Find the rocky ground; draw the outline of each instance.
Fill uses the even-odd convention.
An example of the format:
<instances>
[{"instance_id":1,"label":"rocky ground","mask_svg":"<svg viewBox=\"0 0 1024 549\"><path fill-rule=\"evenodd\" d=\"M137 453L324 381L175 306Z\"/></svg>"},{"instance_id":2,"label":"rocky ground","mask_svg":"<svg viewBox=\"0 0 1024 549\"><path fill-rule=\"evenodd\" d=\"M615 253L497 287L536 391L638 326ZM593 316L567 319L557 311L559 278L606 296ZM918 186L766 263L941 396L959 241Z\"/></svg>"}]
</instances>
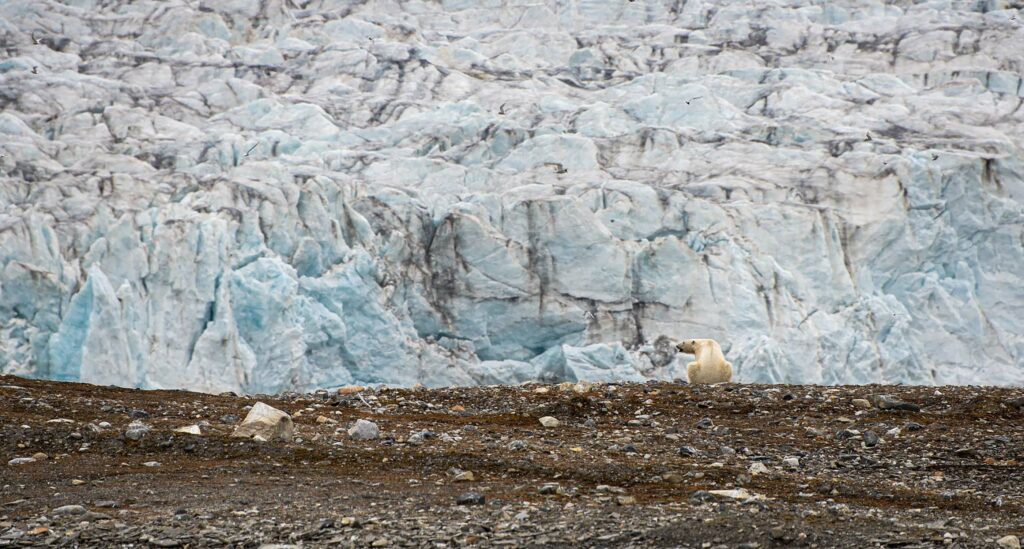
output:
<instances>
[{"instance_id":1,"label":"rocky ground","mask_svg":"<svg viewBox=\"0 0 1024 549\"><path fill-rule=\"evenodd\" d=\"M42 545L195 547L288 544L299 546L497 546L868 547L1014 547L1024 530L1024 390L964 387L724 385L699 387L665 383L609 385L539 385L425 390L366 389L362 391L246 397L170 391L144 391L3 377L0 381L0 546ZM261 442L229 436L256 401L290 413L296 437L290 442ZM354 441L347 429L361 418L379 427L379 437ZM174 431L196 424L201 435Z\"/></svg>"}]
</instances>

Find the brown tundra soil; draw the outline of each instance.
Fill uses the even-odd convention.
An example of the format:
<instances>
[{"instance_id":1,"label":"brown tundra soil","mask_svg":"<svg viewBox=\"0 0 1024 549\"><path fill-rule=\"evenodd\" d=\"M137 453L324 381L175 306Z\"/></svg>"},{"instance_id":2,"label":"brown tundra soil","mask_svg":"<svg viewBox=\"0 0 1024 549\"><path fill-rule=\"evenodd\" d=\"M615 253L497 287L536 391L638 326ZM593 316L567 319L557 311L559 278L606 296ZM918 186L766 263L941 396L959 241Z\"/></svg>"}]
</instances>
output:
<instances>
[{"instance_id":1,"label":"brown tundra soil","mask_svg":"<svg viewBox=\"0 0 1024 549\"><path fill-rule=\"evenodd\" d=\"M547 385L435 389L366 389L360 392L243 396L136 390L0 377L0 546L173 547L343 546L348 547L542 546L581 547L1013 547L1024 529L1024 390L974 387L689 385L672 383ZM296 436L291 442L262 442L229 436L251 406L258 401L290 413ZM379 439L352 440L346 429L359 418L379 426ZM125 436L132 420L152 427L139 438ZM561 424L545 428L538 419L549 416ZM198 424L202 435L174 432Z\"/></svg>"}]
</instances>

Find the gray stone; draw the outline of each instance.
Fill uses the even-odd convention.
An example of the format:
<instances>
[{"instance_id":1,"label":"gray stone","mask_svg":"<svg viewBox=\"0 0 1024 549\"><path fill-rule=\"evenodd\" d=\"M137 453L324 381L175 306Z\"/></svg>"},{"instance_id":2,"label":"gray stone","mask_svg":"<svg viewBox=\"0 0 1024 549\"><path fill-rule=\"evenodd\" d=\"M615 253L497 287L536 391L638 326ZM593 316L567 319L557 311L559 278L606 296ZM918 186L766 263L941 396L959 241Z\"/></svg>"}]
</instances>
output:
<instances>
[{"instance_id":1,"label":"gray stone","mask_svg":"<svg viewBox=\"0 0 1024 549\"><path fill-rule=\"evenodd\" d=\"M703 490L697 490L691 495L690 499L691 503L700 504L709 502L715 500L715 497L707 491Z\"/></svg>"},{"instance_id":2,"label":"gray stone","mask_svg":"<svg viewBox=\"0 0 1024 549\"><path fill-rule=\"evenodd\" d=\"M72 515L82 515L86 513L86 509L80 505L65 505L60 507L53 509L52 513L57 516Z\"/></svg>"},{"instance_id":3,"label":"gray stone","mask_svg":"<svg viewBox=\"0 0 1024 549\"><path fill-rule=\"evenodd\" d=\"M678 453L680 456L684 456L689 457L696 456L700 454L699 450L691 446L684 445L680 447Z\"/></svg>"},{"instance_id":4,"label":"gray stone","mask_svg":"<svg viewBox=\"0 0 1024 549\"><path fill-rule=\"evenodd\" d=\"M557 494L559 489L559 483L544 483L539 489L539 493L543 495L550 495Z\"/></svg>"},{"instance_id":5,"label":"gray stone","mask_svg":"<svg viewBox=\"0 0 1024 549\"><path fill-rule=\"evenodd\" d=\"M755 462L748 467L748 472L754 476L768 473L768 468L764 464L759 462Z\"/></svg>"},{"instance_id":6,"label":"gray stone","mask_svg":"<svg viewBox=\"0 0 1024 549\"><path fill-rule=\"evenodd\" d=\"M919 412L921 408L918 405L890 397L886 395L874 394L868 397L868 400L876 407L882 410L898 410L915 412Z\"/></svg>"},{"instance_id":7,"label":"gray stone","mask_svg":"<svg viewBox=\"0 0 1024 549\"><path fill-rule=\"evenodd\" d=\"M485 504L485 497L481 494L474 492L467 492L459 495L456 499L456 505L481 505Z\"/></svg>"},{"instance_id":8,"label":"gray stone","mask_svg":"<svg viewBox=\"0 0 1024 549\"><path fill-rule=\"evenodd\" d=\"M872 430L868 430L863 433L863 438L865 446L869 447L873 447L878 444L880 439L877 434Z\"/></svg>"},{"instance_id":9,"label":"gray stone","mask_svg":"<svg viewBox=\"0 0 1024 549\"><path fill-rule=\"evenodd\" d=\"M426 440L426 436L424 432L417 432L409 436L406 442L411 445L417 446L422 444Z\"/></svg>"},{"instance_id":10,"label":"gray stone","mask_svg":"<svg viewBox=\"0 0 1024 549\"><path fill-rule=\"evenodd\" d=\"M152 427L142 421L136 420L129 424L124 434L126 439L138 441L144 438L146 434L152 430Z\"/></svg>"},{"instance_id":11,"label":"gray stone","mask_svg":"<svg viewBox=\"0 0 1024 549\"><path fill-rule=\"evenodd\" d=\"M379 438L380 434L380 430L376 423L363 419L359 419L348 429L347 433L349 438L355 440L373 440Z\"/></svg>"}]
</instances>

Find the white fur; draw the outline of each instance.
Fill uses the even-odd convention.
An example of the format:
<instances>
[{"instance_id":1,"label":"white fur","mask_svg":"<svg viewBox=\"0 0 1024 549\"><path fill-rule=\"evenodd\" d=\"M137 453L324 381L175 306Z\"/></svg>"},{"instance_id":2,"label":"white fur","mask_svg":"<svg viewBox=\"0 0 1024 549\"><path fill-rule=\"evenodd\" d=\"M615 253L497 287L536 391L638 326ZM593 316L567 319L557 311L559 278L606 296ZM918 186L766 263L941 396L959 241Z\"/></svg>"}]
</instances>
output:
<instances>
[{"instance_id":1,"label":"white fur","mask_svg":"<svg viewBox=\"0 0 1024 549\"><path fill-rule=\"evenodd\" d=\"M706 384L731 382L733 370L731 363L726 361L720 346L714 339L691 339L677 343L677 349L681 352L695 355L696 360L688 364L687 371L690 384Z\"/></svg>"}]
</instances>

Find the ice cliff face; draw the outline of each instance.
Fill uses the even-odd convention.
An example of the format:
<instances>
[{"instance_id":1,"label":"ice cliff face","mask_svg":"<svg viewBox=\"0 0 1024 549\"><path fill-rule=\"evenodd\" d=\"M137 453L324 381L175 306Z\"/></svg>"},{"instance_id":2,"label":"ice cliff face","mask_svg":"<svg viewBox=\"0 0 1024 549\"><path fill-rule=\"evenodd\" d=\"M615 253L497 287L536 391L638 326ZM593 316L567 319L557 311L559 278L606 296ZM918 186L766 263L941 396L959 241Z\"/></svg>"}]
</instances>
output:
<instances>
[{"instance_id":1,"label":"ice cliff face","mask_svg":"<svg viewBox=\"0 0 1024 549\"><path fill-rule=\"evenodd\" d=\"M831 383L888 382L1018 384L1024 382L1024 30L1019 1L882 1L502 0L387 1L273 0L69 1L10 0L0 3L0 369L25 375L132 386L269 392L362 382L448 384L513 383L528 379L632 379L679 376L687 358L673 355L671 338L717 338L743 381Z\"/></svg>"}]
</instances>

